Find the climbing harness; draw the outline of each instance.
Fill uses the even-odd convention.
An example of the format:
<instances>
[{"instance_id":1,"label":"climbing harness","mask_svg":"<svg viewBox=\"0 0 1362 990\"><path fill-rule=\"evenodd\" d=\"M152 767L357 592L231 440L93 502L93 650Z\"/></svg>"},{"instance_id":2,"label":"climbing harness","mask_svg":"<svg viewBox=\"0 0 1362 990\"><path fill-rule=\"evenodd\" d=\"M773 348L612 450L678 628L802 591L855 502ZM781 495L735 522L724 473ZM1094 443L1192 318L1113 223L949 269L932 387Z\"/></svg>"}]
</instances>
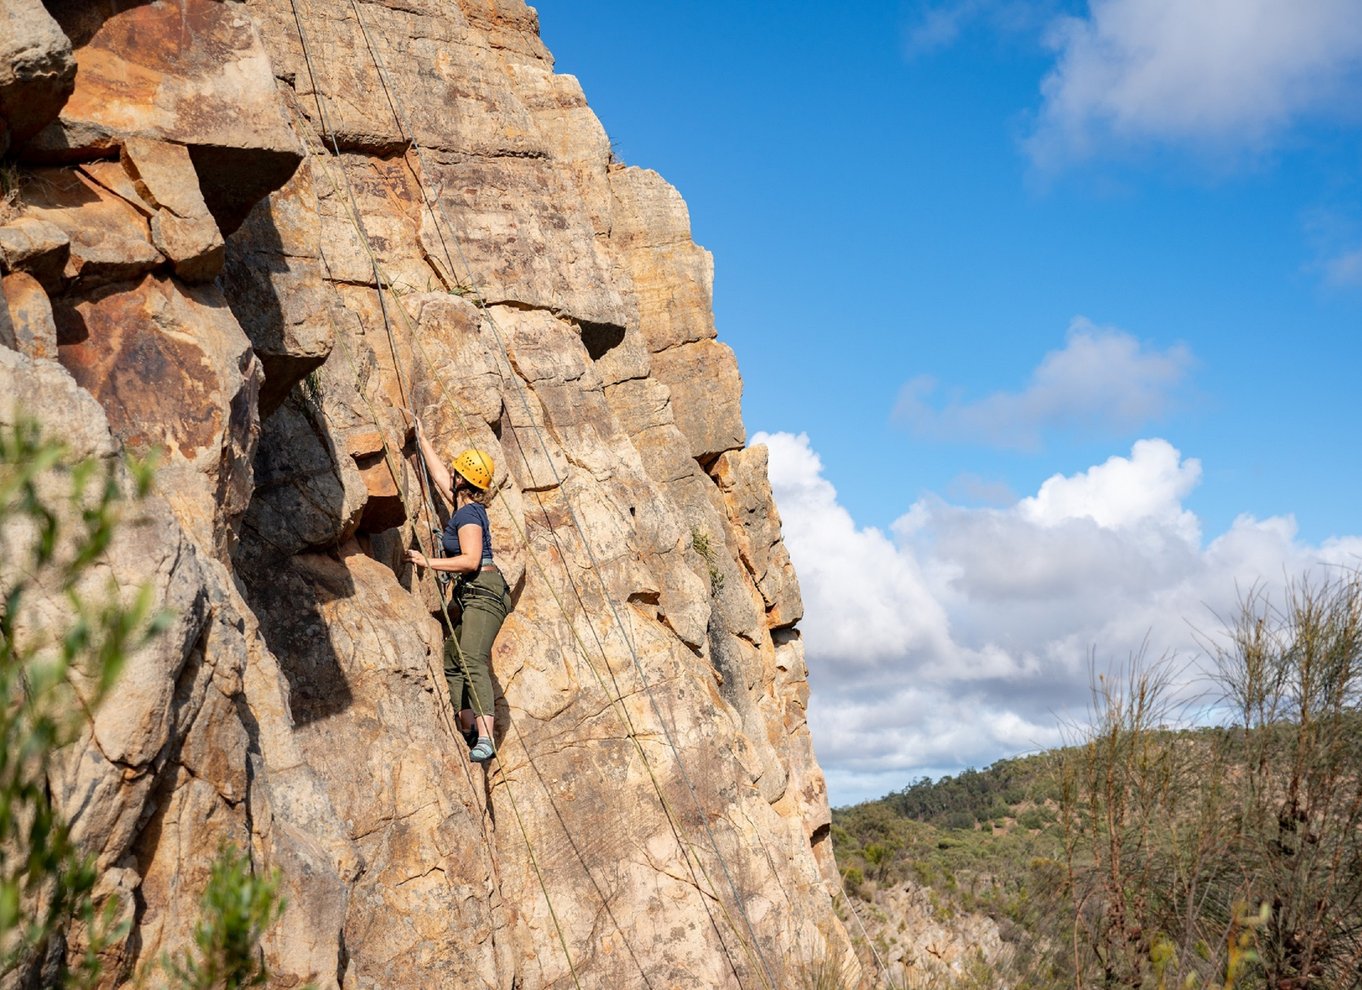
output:
<instances>
[{"instance_id":1,"label":"climbing harness","mask_svg":"<svg viewBox=\"0 0 1362 990\"><path fill-rule=\"evenodd\" d=\"M354 192L342 163L341 170L345 185L351 219L362 245L372 264L380 307L393 355L399 382L399 392L405 397L405 390L401 381L400 365L384 295L384 282L379 264L360 216ZM574 985L581 990L581 984L575 964L542 874L538 868L533 846L516 810L515 814L538 882L554 926L556 935ZM328 125L304 27L297 0L290 0L301 47L317 106L324 145L326 136L330 136L333 154L339 159L340 152L334 131ZM500 884L496 859L491 854L492 842L486 831L486 823L484 819L484 848L488 850L489 866L497 888ZM395 467L386 439L383 440L384 456L395 482L399 484L399 497L405 502L400 489L401 474ZM453 629L444 600L441 595L441 611L448 634L452 636ZM444 712L452 736L461 735L449 712ZM360 391L376 423L380 420L367 395ZM353 369L359 367L342 342L342 347ZM515 811L514 799L508 780L506 788L508 799ZM469 768L465 763L464 770L471 790L473 782ZM423 479L423 495L429 480L428 476ZM429 512L428 499L423 499L425 511ZM317 160L305 146L305 154ZM326 160L326 152L324 147L321 158ZM405 316L405 310L399 305L398 310ZM332 178L333 189L340 190ZM340 342L342 335L338 334L336 339ZM306 128L299 128L300 132L305 133ZM462 664L461 652L458 660Z\"/></svg>"},{"instance_id":2,"label":"climbing harness","mask_svg":"<svg viewBox=\"0 0 1362 990\"><path fill-rule=\"evenodd\" d=\"M727 881L733 901L746 927L747 939L739 938L741 946L768 990L774 990L776 983L756 935L744 904L726 864L726 859L719 850L718 843L680 754L672 734L656 700L631 637L624 624L613 596L606 585L594 552L552 458L548 454L542 431L530 410L527 397L510 361L509 351L503 334L475 283L472 296L497 341L501 357L511 371L510 378L524 411L553 474L553 479L588 557L589 569L596 577L614 622L627 646L641 684L668 745L706 833L710 847ZM681 818L672 807L664 791L627 708L623 703L624 693L608 660L608 654L594 624L588 622L598 650L603 658L614 690L608 689L600 673L590 659L578 632L553 583L545 572L519 520L513 517L511 521L527 551L527 555L557 605L585 663L592 672L601 688L621 716L630 738L648 773L662 809L677 840L689 870L703 874L710 891L716 889L697 851L683 837L680 825ZM397 347L385 294L393 292L391 283L386 282L359 212L358 202L343 163L335 132L327 122L297 0L290 0L317 107L324 140L330 137L332 158L323 150L322 158L338 163L343 177L351 220L372 266L381 312L393 359L399 394L403 402L407 402L407 389L402 377L400 356ZM525 842L531 865L543 895L574 983L580 987L578 976L563 930L549 895L542 871L510 786L510 779L503 770L497 777L503 785ZM365 39L399 129L410 150L415 153L423 172L425 168L414 132L405 119L393 95L382 60L373 44L358 5L351 0L351 6ZM452 278L455 271L452 254L440 223L442 218L446 227L453 228L442 206L428 195L421 175L407 161L419 188L422 202L431 215L432 224L444 251L447 272ZM400 301L396 309L406 328L410 342L417 347L444 399L454 410L466 433L471 437L460 408L450 397L420 339L410 324L410 316ZM609 913L609 901L592 875L556 805L549 795L549 802L573 845L583 869ZM566 561L567 555L542 495L536 485L534 493L544 515L549 534L561 557ZM422 492L423 512L430 517L431 484L423 459L418 456L420 485ZM703 887L694 877L706 911L710 909L709 898L713 899L732 930L737 933L738 929L722 901ZM511 728L521 742L528 766L548 792L542 775L534 764L533 758L520 733L519 727L513 722ZM565 576L584 615L590 613L574 578L569 571ZM458 238L452 238L463 268L471 280L473 273ZM392 462L391 453L385 440L384 453L396 481L401 477ZM441 607L447 631L452 635L448 612L441 595ZM721 926L714 924L725 953L729 951ZM730 966L741 985L742 979L730 955ZM498 362L498 371L504 383L508 379ZM527 458L525 464L533 482L533 469ZM437 581L448 572L436 571ZM647 983L647 977L639 963L640 971ZM623 930L616 921L616 926L623 937ZM432 534L440 531L431 526ZM333 181L333 187L339 191L339 186Z\"/></svg>"},{"instance_id":3,"label":"climbing harness","mask_svg":"<svg viewBox=\"0 0 1362 990\"><path fill-rule=\"evenodd\" d=\"M744 904L718 844L670 730L658 704L631 638L619 614L617 605L603 579L598 562L552 458L548 454L541 430L530 410L527 397L512 368L510 377L525 413L552 473L555 484L562 496L570 518L589 559L590 569L599 583L615 624L628 647L630 655L655 717L671 750L677 767L694 804L717 862L728 884L735 905L743 919L749 940L743 947L750 957L755 950L760 966L760 973L768 987L774 988L775 982L769 965L764 956ZM485 301L485 296L479 289L460 240L455 237L447 239L439 229L440 218L447 227L453 227L442 207L428 196L422 176L413 170L423 203L430 212L433 223L446 256L447 270L452 277L456 269L449 251L449 240L452 240L473 291L472 296L488 325L495 335L503 358L510 369L511 365L505 337ZM619 708L628 729L628 733L647 769L664 811L669 820L684 853L688 846L679 833L678 817L669 804L627 709L622 704L623 693L607 658L606 666L615 689L613 695L607 690L595 667L583 652L583 658L606 693ZM351 0L351 7L360 26L401 135L417 157L424 173L425 167L414 131L400 109L381 59L373 43L355 0ZM566 556L549 514L542 504L542 495L536 490L536 498L540 501L550 533L559 549ZM703 864L693 850L685 856L689 865L693 855L695 860L692 870L698 867L713 888ZM569 574L568 579L580 606L586 607L576 583ZM533 558L533 550L517 520L512 521ZM593 624L592 633L603 658L608 657ZM555 592L554 596L566 621L567 614ZM414 336L414 343L424 352L419 336ZM526 468L533 477L533 468L526 459ZM569 620L568 624L577 639L575 628ZM726 915L728 910L716 899ZM435 368L426 356L427 364Z\"/></svg>"}]
</instances>

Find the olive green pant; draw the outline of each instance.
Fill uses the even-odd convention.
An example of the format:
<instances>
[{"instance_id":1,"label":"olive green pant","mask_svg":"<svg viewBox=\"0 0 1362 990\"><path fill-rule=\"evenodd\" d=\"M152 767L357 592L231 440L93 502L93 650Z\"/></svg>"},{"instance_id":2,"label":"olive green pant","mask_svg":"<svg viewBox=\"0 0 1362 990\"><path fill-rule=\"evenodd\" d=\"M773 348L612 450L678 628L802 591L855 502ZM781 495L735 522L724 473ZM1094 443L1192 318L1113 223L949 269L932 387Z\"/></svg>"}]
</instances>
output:
<instances>
[{"instance_id":1,"label":"olive green pant","mask_svg":"<svg viewBox=\"0 0 1362 990\"><path fill-rule=\"evenodd\" d=\"M508 586L498 570L484 570L456 586L455 596L460 606L460 615L451 637L446 641L444 651L444 670L455 711L471 708L478 716L494 714L494 704L491 677L491 650L495 639L512 605Z\"/></svg>"}]
</instances>

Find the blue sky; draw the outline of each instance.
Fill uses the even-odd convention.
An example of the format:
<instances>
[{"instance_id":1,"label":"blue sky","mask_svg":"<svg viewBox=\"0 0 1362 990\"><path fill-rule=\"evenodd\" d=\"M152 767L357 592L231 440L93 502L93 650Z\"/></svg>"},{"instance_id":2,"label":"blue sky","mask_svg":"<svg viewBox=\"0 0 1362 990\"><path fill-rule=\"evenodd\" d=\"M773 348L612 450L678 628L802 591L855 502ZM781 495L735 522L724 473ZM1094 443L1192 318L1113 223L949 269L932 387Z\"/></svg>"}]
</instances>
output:
<instances>
[{"instance_id":1,"label":"blue sky","mask_svg":"<svg viewBox=\"0 0 1362 990\"><path fill-rule=\"evenodd\" d=\"M1236 582L1277 581L1318 561L1357 561L1362 323L1362 20L1355 0L1271 0L865 3L840 12L823 5L564 3L536 3L558 70L577 76L623 161L659 171L688 201L695 240L715 253L718 333L739 355L748 430L771 443L773 484L806 596L814 739L836 805L1056 741L1056 723L1083 705L1087 654L1126 656L1148 634L1154 649L1189 652L1186 627L1232 605ZM824 567L815 552L826 541L852 566L896 574L846 601L847 574Z\"/></svg>"}]
</instances>

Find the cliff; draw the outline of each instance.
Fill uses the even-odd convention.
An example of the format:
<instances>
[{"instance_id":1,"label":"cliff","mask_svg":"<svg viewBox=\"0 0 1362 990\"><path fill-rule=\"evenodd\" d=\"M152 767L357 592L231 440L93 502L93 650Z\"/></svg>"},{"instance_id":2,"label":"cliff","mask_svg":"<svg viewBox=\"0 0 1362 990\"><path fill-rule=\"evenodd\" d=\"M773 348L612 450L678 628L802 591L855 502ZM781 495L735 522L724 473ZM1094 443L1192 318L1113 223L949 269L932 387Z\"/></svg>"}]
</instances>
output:
<instances>
[{"instance_id":1,"label":"cliff","mask_svg":"<svg viewBox=\"0 0 1362 990\"><path fill-rule=\"evenodd\" d=\"M125 590L150 582L174 615L168 630L134 655L49 784L101 874L97 891L129 924L104 957L107 986L127 984L188 943L214 850L224 841L248 848L257 870L279 870L288 909L264 940L272 987L790 987L825 960L853 962L835 910L826 790L809 741L799 593L768 487L764 449L746 447L736 362L713 328L711 256L691 240L686 204L656 173L619 164L574 78L554 73L533 9L516 0L0 1L0 149L7 147L5 203L0 208L0 424L34 416L77 457L159 453L158 493L109 549L107 573ZM415 409L442 451L481 447L497 461L492 533L516 603L494 649L499 758L485 768L468 762L440 671L439 588L402 562L406 547L429 547L442 510L428 496L401 408Z\"/></svg>"}]
</instances>

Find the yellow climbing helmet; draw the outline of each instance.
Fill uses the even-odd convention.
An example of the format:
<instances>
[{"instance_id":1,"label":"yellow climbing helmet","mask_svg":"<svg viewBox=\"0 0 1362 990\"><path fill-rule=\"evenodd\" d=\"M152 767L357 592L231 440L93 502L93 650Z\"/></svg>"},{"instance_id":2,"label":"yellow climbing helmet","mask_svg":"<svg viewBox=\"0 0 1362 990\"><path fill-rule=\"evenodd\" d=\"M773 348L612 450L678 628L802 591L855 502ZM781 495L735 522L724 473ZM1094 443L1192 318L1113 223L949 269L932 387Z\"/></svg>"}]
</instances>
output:
<instances>
[{"instance_id":1,"label":"yellow climbing helmet","mask_svg":"<svg viewBox=\"0 0 1362 990\"><path fill-rule=\"evenodd\" d=\"M485 491L491 486L494 473L494 462L491 456L481 450L467 449L460 453L454 460L452 465L455 471L477 489Z\"/></svg>"}]
</instances>

